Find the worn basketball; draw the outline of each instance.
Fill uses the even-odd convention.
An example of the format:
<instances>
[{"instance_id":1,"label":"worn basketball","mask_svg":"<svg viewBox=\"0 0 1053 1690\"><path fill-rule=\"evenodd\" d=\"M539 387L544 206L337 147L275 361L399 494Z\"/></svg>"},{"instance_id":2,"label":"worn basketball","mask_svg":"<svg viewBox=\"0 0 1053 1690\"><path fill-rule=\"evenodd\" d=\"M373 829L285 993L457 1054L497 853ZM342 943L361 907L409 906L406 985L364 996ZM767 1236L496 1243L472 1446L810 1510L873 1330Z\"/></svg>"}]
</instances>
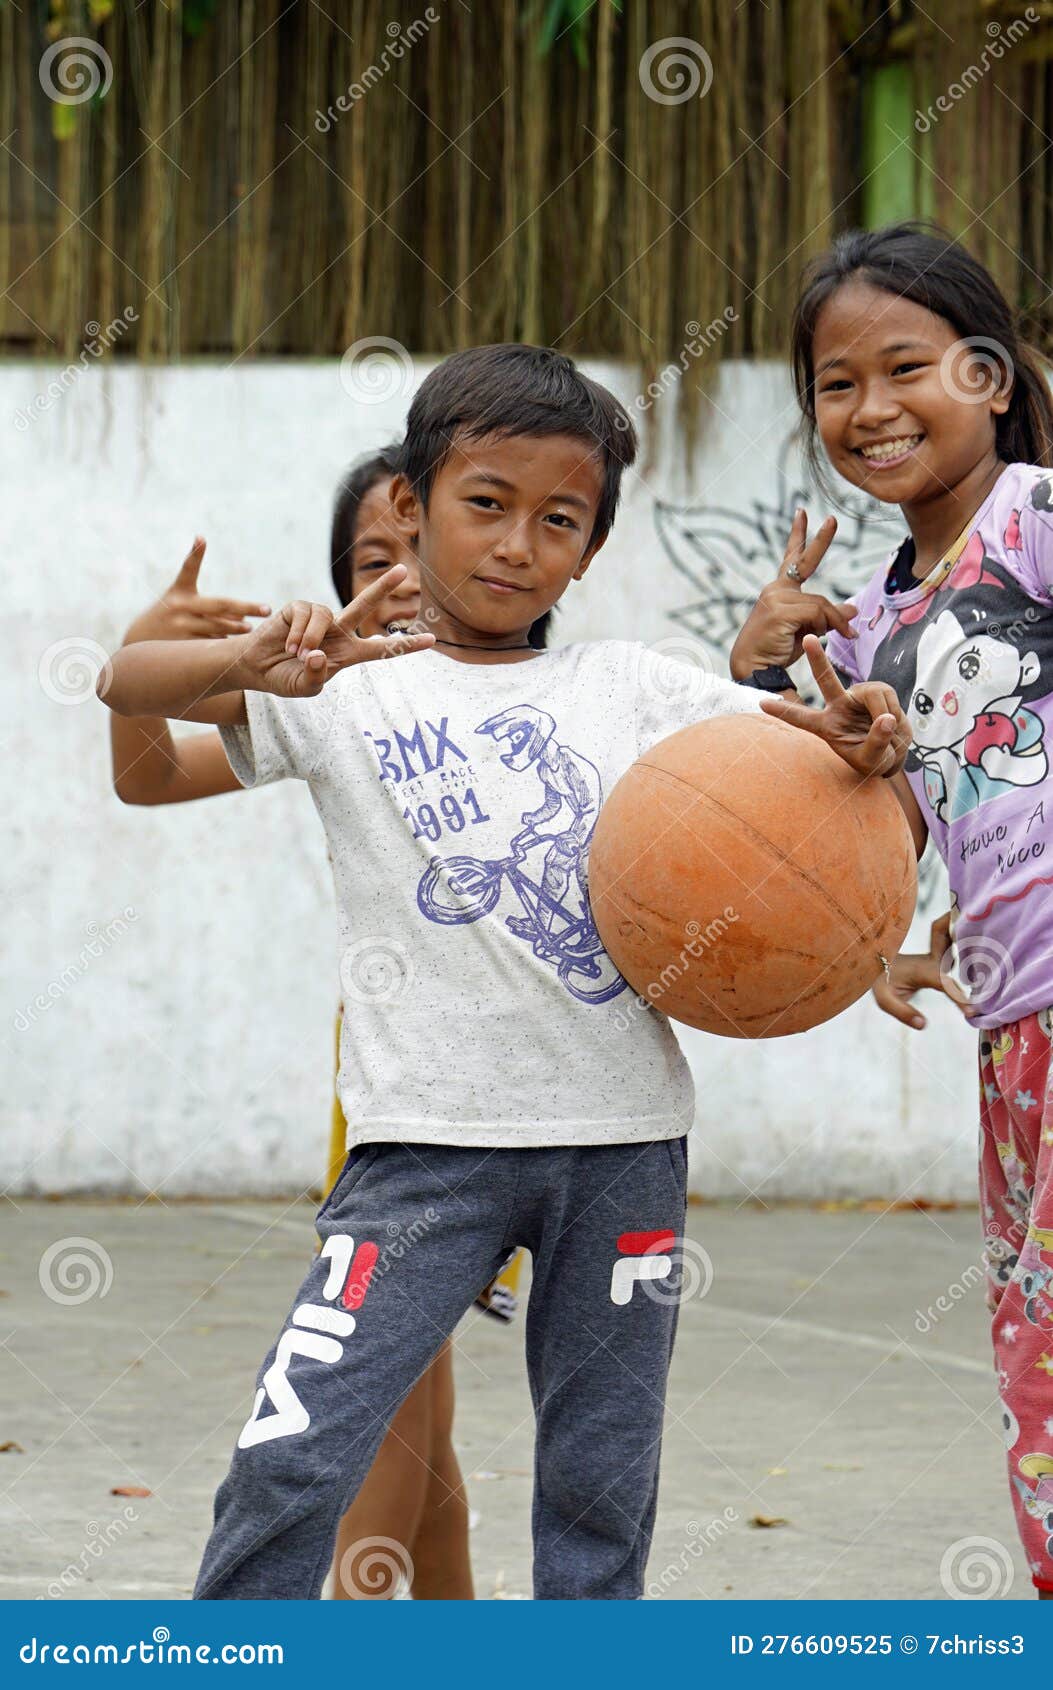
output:
<instances>
[{"instance_id":1,"label":"worn basketball","mask_svg":"<svg viewBox=\"0 0 1053 1690\"><path fill-rule=\"evenodd\" d=\"M761 713L708 718L657 743L625 773L603 804L591 843L588 874L594 921L609 955L635 991L670 1017L715 1034L760 1039L804 1031L840 1013L872 985L899 950L912 918L917 888L916 853L907 820L887 781L857 776L822 740Z\"/></svg>"}]
</instances>

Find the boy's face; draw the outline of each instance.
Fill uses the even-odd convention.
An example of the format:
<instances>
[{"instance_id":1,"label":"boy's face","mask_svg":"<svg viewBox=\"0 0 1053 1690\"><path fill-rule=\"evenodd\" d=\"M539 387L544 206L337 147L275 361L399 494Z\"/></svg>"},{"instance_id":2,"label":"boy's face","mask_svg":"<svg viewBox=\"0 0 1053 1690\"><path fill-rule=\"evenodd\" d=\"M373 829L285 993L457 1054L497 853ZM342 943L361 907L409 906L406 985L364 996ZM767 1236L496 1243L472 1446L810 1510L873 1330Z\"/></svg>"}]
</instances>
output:
<instances>
[{"instance_id":1,"label":"boy's face","mask_svg":"<svg viewBox=\"0 0 1053 1690\"><path fill-rule=\"evenodd\" d=\"M357 629L364 637L405 628L416 618L420 608L419 568L413 544L414 530L398 518L391 505L389 480L383 480L372 487L360 500L356 516L355 537L351 549L351 591L356 596L387 570L397 564L405 565L407 573L402 581L388 591L380 602L368 611Z\"/></svg>"},{"instance_id":2,"label":"boy's face","mask_svg":"<svg viewBox=\"0 0 1053 1690\"><path fill-rule=\"evenodd\" d=\"M833 467L850 482L879 499L909 506L943 494L994 450L996 417L1008 408L1009 392L988 355L965 352L951 323L918 305L856 279L837 288L819 313L814 336L815 410L821 439Z\"/></svg>"},{"instance_id":3,"label":"boy's face","mask_svg":"<svg viewBox=\"0 0 1053 1690\"><path fill-rule=\"evenodd\" d=\"M456 639L466 633L502 638L524 633L559 600L572 579L581 579L602 541L589 545L602 490L601 459L579 438L560 435L457 440L434 480L425 512L400 476L392 486L394 508L409 522L413 511L419 521L419 553L424 611L435 608Z\"/></svg>"}]
</instances>

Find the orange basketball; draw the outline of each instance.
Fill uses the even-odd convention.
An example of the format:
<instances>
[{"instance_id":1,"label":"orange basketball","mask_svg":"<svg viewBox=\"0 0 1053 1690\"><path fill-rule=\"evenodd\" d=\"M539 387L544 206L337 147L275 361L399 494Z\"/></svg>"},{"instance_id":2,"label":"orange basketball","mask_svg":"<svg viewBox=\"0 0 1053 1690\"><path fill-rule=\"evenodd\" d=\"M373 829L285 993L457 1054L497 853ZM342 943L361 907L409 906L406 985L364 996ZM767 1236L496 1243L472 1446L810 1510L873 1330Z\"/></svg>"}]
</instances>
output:
<instances>
[{"instance_id":1,"label":"orange basketball","mask_svg":"<svg viewBox=\"0 0 1053 1690\"><path fill-rule=\"evenodd\" d=\"M763 1038L803 1031L838 1014L868 989L899 950L913 914L917 882L915 849L906 819L887 781L858 776L818 738L764 715L714 717L678 732L651 748L619 781L601 809L589 852L589 889L596 925L609 955L636 992L670 1016L695 1027L732 1037Z\"/></svg>"}]
</instances>

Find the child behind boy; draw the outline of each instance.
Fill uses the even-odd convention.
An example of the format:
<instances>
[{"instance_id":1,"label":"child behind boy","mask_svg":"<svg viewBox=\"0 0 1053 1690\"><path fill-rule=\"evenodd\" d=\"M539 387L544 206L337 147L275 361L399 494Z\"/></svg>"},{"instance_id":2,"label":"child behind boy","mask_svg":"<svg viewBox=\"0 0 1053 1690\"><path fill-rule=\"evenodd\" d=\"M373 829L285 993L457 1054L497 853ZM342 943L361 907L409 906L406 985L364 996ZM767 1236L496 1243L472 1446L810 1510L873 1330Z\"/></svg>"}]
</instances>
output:
<instances>
[{"instance_id":1,"label":"child behind boy","mask_svg":"<svg viewBox=\"0 0 1053 1690\"><path fill-rule=\"evenodd\" d=\"M588 845L603 796L640 754L669 733L704 716L758 708L758 693L661 660L638 644L608 640L537 652L527 631L587 569L608 535L636 442L629 418L613 396L553 351L513 344L454 355L427 377L413 402L391 502L418 526L422 634L359 641L352 632L378 582L335 619L323 605L292 604L246 637L130 648L115 655L107 702L121 712L191 715L203 700L238 689L223 736L235 771L247 786L290 776L307 780L327 831L337 885L343 970L359 981L380 967L384 990L359 994L342 1043L340 1090L352 1145L344 1171L317 1217L324 1246L259 1377L254 1406L221 1489L196 1594L210 1599L318 1596L340 1514L357 1490L399 1402L516 1244L533 1254L526 1353L536 1419L535 1593L538 1598L638 1598L654 1520L665 1389L678 1309L670 1253L683 1229L692 1078L666 1017L647 1004L625 1024L618 1001L628 989L603 950L588 910ZM849 705L815 713L818 728L836 716L843 754L863 768L884 765L895 723L861 687ZM416 1242L374 1274L385 1239L397 1233Z\"/></svg>"}]
</instances>

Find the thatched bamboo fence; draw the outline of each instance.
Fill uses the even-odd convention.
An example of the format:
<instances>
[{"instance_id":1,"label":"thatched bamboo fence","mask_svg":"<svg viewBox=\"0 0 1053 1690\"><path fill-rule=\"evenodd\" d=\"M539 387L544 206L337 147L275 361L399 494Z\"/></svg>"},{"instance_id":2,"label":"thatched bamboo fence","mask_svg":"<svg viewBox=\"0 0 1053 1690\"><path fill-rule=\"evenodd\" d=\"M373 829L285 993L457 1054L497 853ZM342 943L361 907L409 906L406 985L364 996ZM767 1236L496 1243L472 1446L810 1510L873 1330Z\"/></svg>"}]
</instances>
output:
<instances>
[{"instance_id":1,"label":"thatched bamboo fence","mask_svg":"<svg viewBox=\"0 0 1053 1690\"><path fill-rule=\"evenodd\" d=\"M1053 4L958 0L754 0L474 0L414 0L144 0L0 0L0 343L7 353L73 357L91 331L125 313L128 327L111 350L148 359L335 354L363 336L384 335L425 353L493 339L524 339L632 359L652 372L682 349L686 322L724 322L712 355L781 353L788 305L800 266L838 227L908 209L931 213L968 238L1049 342L1052 324ZM88 98L59 47L81 36L98 85ZM675 36L697 44L678 68L652 49ZM709 86L681 99L685 76L709 80ZM936 117L925 132L914 118L929 107Z\"/></svg>"}]
</instances>

